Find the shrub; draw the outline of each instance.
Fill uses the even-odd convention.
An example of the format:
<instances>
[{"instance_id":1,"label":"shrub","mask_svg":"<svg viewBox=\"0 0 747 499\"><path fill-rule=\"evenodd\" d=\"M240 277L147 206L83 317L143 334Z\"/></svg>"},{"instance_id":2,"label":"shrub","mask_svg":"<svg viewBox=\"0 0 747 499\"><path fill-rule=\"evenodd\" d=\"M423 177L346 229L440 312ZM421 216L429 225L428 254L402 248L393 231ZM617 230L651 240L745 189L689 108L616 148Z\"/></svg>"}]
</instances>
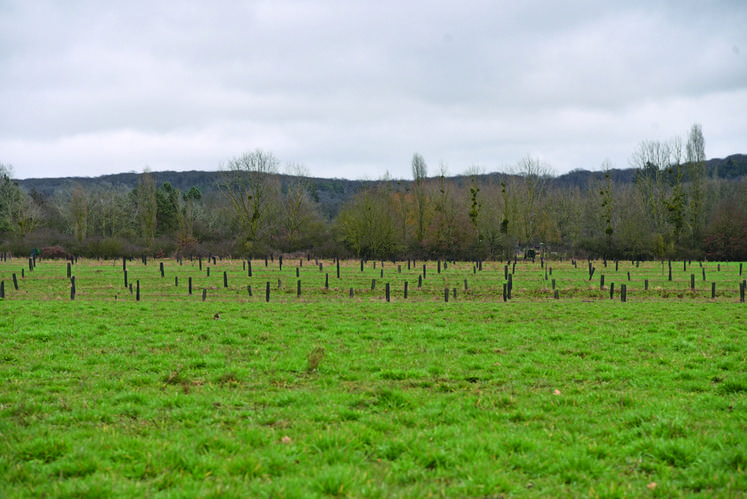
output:
<instances>
[{"instance_id":1,"label":"shrub","mask_svg":"<svg viewBox=\"0 0 747 499\"><path fill-rule=\"evenodd\" d=\"M63 259L67 258L68 254L65 249L58 245L54 246L41 248L41 254L42 258L47 259Z\"/></svg>"}]
</instances>

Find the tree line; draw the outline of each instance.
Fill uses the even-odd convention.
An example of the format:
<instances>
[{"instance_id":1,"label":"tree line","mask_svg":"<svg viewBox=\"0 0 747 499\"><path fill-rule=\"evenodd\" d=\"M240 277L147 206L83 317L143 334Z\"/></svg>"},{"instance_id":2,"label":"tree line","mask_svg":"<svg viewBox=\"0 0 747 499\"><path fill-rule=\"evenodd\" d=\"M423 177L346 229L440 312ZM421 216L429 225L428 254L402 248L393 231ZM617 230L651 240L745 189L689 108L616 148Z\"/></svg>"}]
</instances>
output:
<instances>
[{"instance_id":1,"label":"tree line","mask_svg":"<svg viewBox=\"0 0 747 499\"><path fill-rule=\"evenodd\" d=\"M677 137L667 141L643 140L631 155L632 181L620 180L620 171L607 161L583 182L564 182L554 176L550 166L528 155L507 171L486 174L477 166L460 175L450 176L444 164L432 175L424 157L416 152L411 159L411 180L384 179L355 182L356 190L334 209L319 201L325 184L310 178L303 165L282 165L272 153L257 149L229 160L212 188L194 186L180 190L167 181L157 185L152 172L140 173L135 186L78 183L49 195L23 189L12 178L12 167L0 164L0 248L18 254L27 254L34 248L59 246L69 253L94 257L111 257L145 253L163 256L212 253L239 256L302 252L322 256L344 256L371 259L422 258L471 259L507 259L537 251L560 256L618 259L703 258L714 260L747 260L747 176L724 178L716 171L706 169L705 142L700 125L694 124L685 139Z\"/></svg>"}]
</instances>

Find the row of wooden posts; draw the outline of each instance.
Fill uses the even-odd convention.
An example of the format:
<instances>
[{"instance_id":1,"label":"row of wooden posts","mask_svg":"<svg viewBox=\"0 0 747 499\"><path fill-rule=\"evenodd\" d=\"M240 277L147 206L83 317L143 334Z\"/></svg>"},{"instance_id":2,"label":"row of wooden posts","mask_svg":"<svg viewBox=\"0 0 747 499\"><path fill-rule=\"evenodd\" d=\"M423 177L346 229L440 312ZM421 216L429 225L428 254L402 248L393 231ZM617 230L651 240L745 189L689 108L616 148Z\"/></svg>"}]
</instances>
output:
<instances>
[{"instance_id":1,"label":"row of wooden posts","mask_svg":"<svg viewBox=\"0 0 747 499\"><path fill-rule=\"evenodd\" d=\"M504 276L507 281L503 286L503 301L511 300L512 276L515 271L516 261L514 259L512 270L509 274L509 265L504 265ZM78 259L67 262L67 277L71 282L71 288L70 292L71 300L75 299L76 289L75 278L72 274L72 263ZM133 294L132 284L128 283L127 258L123 258L124 286ZM456 298L457 294L457 288L444 288L444 301L448 302L450 293ZM243 262L243 269L248 272L248 276L252 277L252 264L250 260ZM625 303L627 295L627 286L623 283L620 290L620 299ZM427 266L423 263L423 272L419 277L418 288L422 288L422 279L427 275ZM747 285L744 280L740 285L740 301L744 302L745 289ZM541 261L541 266L545 269L545 281L552 275L552 267L545 268L544 261ZM36 256L29 257L29 270L33 271L36 265ZM555 299L559 299L559 293L556 287L556 281L552 278L552 287ZM390 302L390 286L388 282L385 287L385 300ZM140 300L140 283L137 279L135 292L136 300ZM594 276L595 268L589 260L589 280ZM5 297L4 281L0 281L0 299ZM473 267L473 271L482 270L482 261L477 261ZM713 281L711 288L711 297L715 298L717 284ZM18 283L16 273L12 274L14 288L18 291ZM266 300L270 301L270 282L266 284ZM223 272L224 287L228 288L228 279L227 272ZM337 278L340 278L340 260L336 259ZM160 261L160 271L161 277L165 277L164 263ZM297 280L297 296L301 297L301 281ZM610 299L614 299L614 283L610 283ZM407 299L408 291L408 282L404 282L404 298ZM691 274L691 289L695 289L695 274ZM325 289L329 289L329 274L325 275ZM442 261L437 260L437 273L441 273ZM299 267L303 266L303 258L296 269L296 277L300 276ZM189 277L188 291L192 295L192 278ZM604 288L605 275L601 274L600 288ZM671 259L668 263L670 281L672 278ZM408 259L407 264L409 270L416 261ZM376 280L372 279L371 291L375 290ZM142 259L143 264L147 265L147 257L143 254ZM317 261L319 271L323 271L323 264ZM207 290L203 288L202 299L206 299ZM279 265L282 270L283 257L279 256ZM198 258L200 270L202 270L202 257ZM705 268L702 268L702 278L706 280ZM361 259L360 266L363 272L365 261ZM211 256L213 264L217 264L217 257ZM469 288L466 278L464 282L465 291ZM683 268L687 271L687 261L683 261ZM643 284L648 291L648 278ZM354 289L350 288L350 296L354 297ZM444 269L448 269L448 262L443 262ZM249 284L248 290L250 297L253 293ZM265 266L270 265L266 255L265 260ZM630 272L627 272L628 282L631 278ZM206 275L210 276L210 270L208 266ZM383 262L380 276L383 278ZM742 263L738 274L742 275ZM178 277L175 277L175 285L178 285ZM401 264L397 269L401 273ZM24 269L20 269L24 278ZM616 271L619 263L615 262ZM183 260L178 259L181 266ZM282 286L279 280L278 287ZM608 265L605 260L604 266Z\"/></svg>"},{"instance_id":2,"label":"row of wooden posts","mask_svg":"<svg viewBox=\"0 0 747 499\"><path fill-rule=\"evenodd\" d=\"M137 302L141 299L140 281L136 280L134 290L132 283L128 283L127 272L124 272L124 286L129 289L130 294L134 294ZM509 274L508 282L503 284L503 302L511 300L512 284L511 274ZM443 296L445 303L449 301L450 295L457 299L457 288L451 288L445 287ZM70 299L75 301L76 291L76 281L75 276L69 276L71 284L70 291ZM619 294L621 302L627 302L627 285L622 283ZM740 302L745 302L745 291L747 287L747 281L741 281L740 286ZM271 294L271 283L267 280L265 288L265 299L269 303ZM388 303L391 298L391 292L390 283L386 282L385 287L385 299ZM301 297L302 293L301 279L297 280L296 293L297 297ZM0 280L0 299L5 297L5 282ZM403 298L408 299L409 281L404 282ZM188 294L193 295L193 286L192 277L188 277ZM609 293L610 299L614 299L615 284L610 282ZM555 287L554 278L552 282L554 299L559 299L559 292ZM711 299L716 297L716 285L714 281L711 285ZM18 282L16 274L12 275L14 288L18 290ZM329 274L325 275L325 289L329 289ZM202 300L207 301L207 289L202 289ZM376 279L372 279L371 286L371 291L375 290L376 284ZM228 287L227 275L224 271L224 288ZM248 284L247 289L249 296L253 296L252 287ZM352 299L355 293L354 288L350 288L349 295ZM468 291L468 281L464 279L464 290ZM422 276L420 274L418 287L422 287ZM175 286L178 286L178 276L175 276ZM278 288L282 287L282 282L278 279ZM648 280L645 280L645 289L648 289ZM602 277L601 283L603 288L604 281Z\"/></svg>"}]
</instances>

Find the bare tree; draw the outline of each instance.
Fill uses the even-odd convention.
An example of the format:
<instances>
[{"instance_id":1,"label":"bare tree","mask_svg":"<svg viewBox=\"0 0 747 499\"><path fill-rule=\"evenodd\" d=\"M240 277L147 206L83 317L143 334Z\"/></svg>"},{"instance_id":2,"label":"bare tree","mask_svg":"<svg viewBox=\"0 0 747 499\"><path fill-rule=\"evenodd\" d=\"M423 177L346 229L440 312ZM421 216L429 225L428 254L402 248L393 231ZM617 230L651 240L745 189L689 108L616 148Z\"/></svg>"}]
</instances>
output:
<instances>
[{"instance_id":1,"label":"bare tree","mask_svg":"<svg viewBox=\"0 0 747 499\"><path fill-rule=\"evenodd\" d=\"M415 237L418 242L422 243L425 233L427 225L427 214L429 207L429 202L426 184L427 174L427 165L423 157L416 152L413 156L412 161L413 187L412 187L416 224Z\"/></svg>"},{"instance_id":2,"label":"bare tree","mask_svg":"<svg viewBox=\"0 0 747 499\"><path fill-rule=\"evenodd\" d=\"M258 149L253 152L244 154L229 161L226 166L223 178L223 191L233 207L236 215L247 239L247 249L251 250L254 245L268 237L278 224L276 219L279 191L279 185L277 175L279 171L279 162L272 154Z\"/></svg>"},{"instance_id":3,"label":"bare tree","mask_svg":"<svg viewBox=\"0 0 747 499\"><path fill-rule=\"evenodd\" d=\"M604 185L600 191L601 201L601 205L605 226L604 232L606 236L607 250L607 258L611 257L612 245L612 238L614 231L613 225L614 199L612 189L612 182L610 177L611 163L609 160L605 160L602 164L602 170L605 175Z\"/></svg>"},{"instance_id":4,"label":"bare tree","mask_svg":"<svg viewBox=\"0 0 747 499\"><path fill-rule=\"evenodd\" d=\"M689 180L689 221L691 228L691 246L696 247L701 240L703 228L705 224L705 189L704 185L706 173L705 170L705 141L703 134L701 125L696 123L692 125L689 135L686 147L686 157Z\"/></svg>"},{"instance_id":5,"label":"bare tree","mask_svg":"<svg viewBox=\"0 0 747 499\"><path fill-rule=\"evenodd\" d=\"M141 228L141 233L146 245L150 246L154 243L157 223L157 213L158 209L156 188L155 181L147 168L140 176L136 190L136 197L138 217Z\"/></svg>"},{"instance_id":6,"label":"bare tree","mask_svg":"<svg viewBox=\"0 0 747 499\"><path fill-rule=\"evenodd\" d=\"M178 238L181 249L185 250L193 247L196 243L194 236L194 223L200 212L200 208L199 203L202 198L202 193L196 186L192 186L187 192L182 194L180 209L178 215L178 221L179 225Z\"/></svg>"},{"instance_id":7,"label":"bare tree","mask_svg":"<svg viewBox=\"0 0 747 499\"><path fill-rule=\"evenodd\" d=\"M284 189L283 206L281 217L281 222L288 250L295 251L305 228L318 218L317 210L311 198L310 185L308 181L309 175L308 169L301 165L296 163L287 165L286 172L290 177Z\"/></svg>"},{"instance_id":8,"label":"bare tree","mask_svg":"<svg viewBox=\"0 0 747 499\"><path fill-rule=\"evenodd\" d=\"M551 169L536 158L527 156L518 163L518 173L522 180L519 185L519 201L517 205L518 222L521 226L520 239L525 244L533 244L537 230L537 222L540 216L541 202L551 179Z\"/></svg>"},{"instance_id":9,"label":"bare tree","mask_svg":"<svg viewBox=\"0 0 747 499\"><path fill-rule=\"evenodd\" d=\"M460 204L456 186L452 179L448 178L448 172L446 164L442 163L440 167L440 172L437 185L438 189L433 198L433 215L427 237L428 243L432 251L448 258L456 258L463 249L465 242L472 240L470 230L470 222L467 215L467 210Z\"/></svg>"},{"instance_id":10,"label":"bare tree","mask_svg":"<svg viewBox=\"0 0 747 499\"><path fill-rule=\"evenodd\" d=\"M673 236L675 243L679 244L682 233L685 227L686 216L687 194L684 189L683 182L684 169L682 163L683 148L681 137L674 137L670 143L670 157L667 171L671 188L671 193L667 200L667 208L669 212L669 220L672 225Z\"/></svg>"},{"instance_id":11,"label":"bare tree","mask_svg":"<svg viewBox=\"0 0 747 499\"><path fill-rule=\"evenodd\" d=\"M72 193L71 208L73 228L74 236L78 242L82 242L87 237L88 221L88 198L84 188L80 183L76 183Z\"/></svg>"},{"instance_id":12,"label":"bare tree","mask_svg":"<svg viewBox=\"0 0 747 499\"><path fill-rule=\"evenodd\" d=\"M630 161L631 167L636 168L636 184L640 198L640 202L645 208L647 215L650 230L657 234L663 235L666 231L667 213L666 201L667 197L667 185L665 177L666 170L670 163L670 145L664 142L654 141L642 141L634 152Z\"/></svg>"},{"instance_id":13,"label":"bare tree","mask_svg":"<svg viewBox=\"0 0 747 499\"><path fill-rule=\"evenodd\" d=\"M395 224L395 218L390 201L391 193L385 183L381 183L375 186L367 185L345 204L337 219L337 229L343 243L359 257L370 258L390 258L396 255L399 249Z\"/></svg>"}]
</instances>

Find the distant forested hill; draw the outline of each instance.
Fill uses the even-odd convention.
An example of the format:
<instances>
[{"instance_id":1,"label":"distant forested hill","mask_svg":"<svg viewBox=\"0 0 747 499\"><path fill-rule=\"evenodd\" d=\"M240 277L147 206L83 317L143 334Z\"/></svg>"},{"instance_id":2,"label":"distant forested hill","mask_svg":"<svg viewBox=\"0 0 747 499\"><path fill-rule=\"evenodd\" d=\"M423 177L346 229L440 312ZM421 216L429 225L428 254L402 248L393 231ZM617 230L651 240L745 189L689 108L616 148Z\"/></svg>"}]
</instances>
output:
<instances>
[{"instance_id":1,"label":"distant forested hill","mask_svg":"<svg viewBox=\"0 0 747 499\"><path fill-rule=\"evenodd\" d=\"M131 172L93 177L37 178L18 180L19 185L28 192L36 191L44 196L49 197L62 190L71 189L78 183L87 190L98 186L111 187L122 186L130 190L137 186L140 173ZM319 203L322 215L329 220L335 217L344 202L365 185L375 181L352 180L336 178L307 178L313 198ZM218 190L221 183L221 172L213 171L188 171L184 172L163 171L150 173L158 186L168 182L175 188L185 193L192 187L198 187L204 194ZM711 159L706 162L707 177L714 178L733 179L747 175L747 154L735 154L724 158ZM586 187L591 179L601 179L605 173L599 171L576 170L553 178L553 183L558 187ZM611 179L618 184L632 183L635 178L635 169L628 169L615 169L611 171ZM481 180L497 180L505 174L490 173L479 176ZM285 185L292 177L279 175L281 184ZM458 176L453 178L460 186L468 177Z\"/></svg>"}]
</instances>

